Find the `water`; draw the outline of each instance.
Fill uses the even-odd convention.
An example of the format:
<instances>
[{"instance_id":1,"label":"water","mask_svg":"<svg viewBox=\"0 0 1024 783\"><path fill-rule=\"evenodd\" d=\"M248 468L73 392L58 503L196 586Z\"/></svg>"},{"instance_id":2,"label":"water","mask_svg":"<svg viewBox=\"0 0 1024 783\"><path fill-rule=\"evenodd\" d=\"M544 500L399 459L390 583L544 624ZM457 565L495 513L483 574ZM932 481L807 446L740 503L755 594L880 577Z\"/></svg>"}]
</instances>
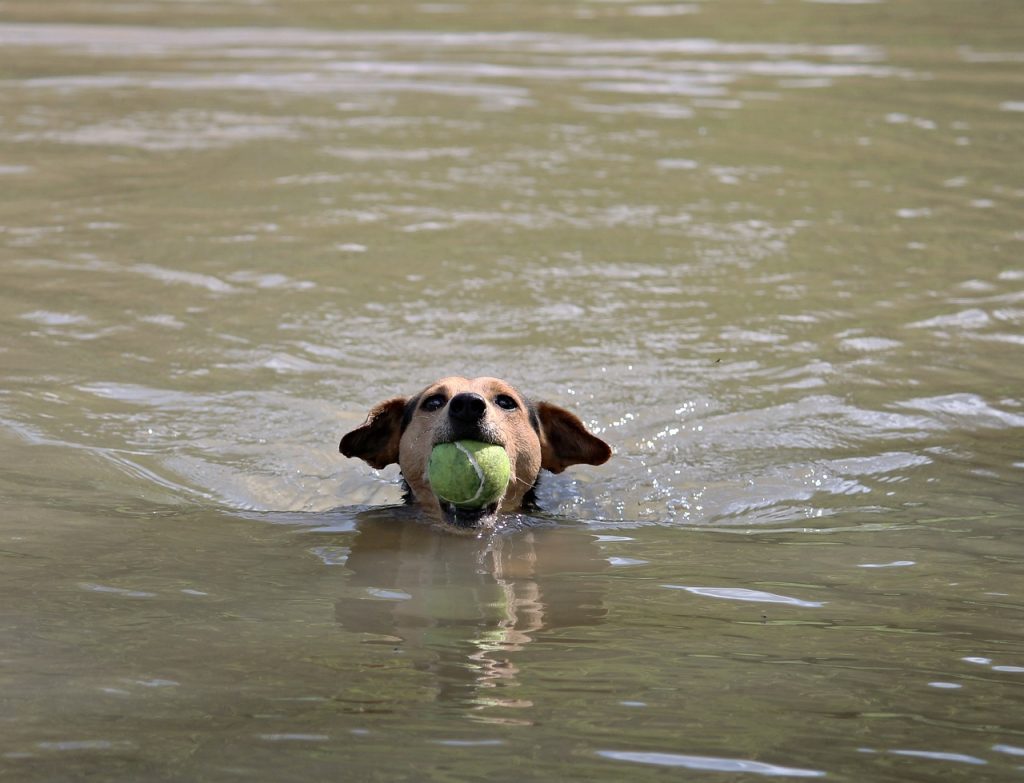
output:
<instances>
[{"instance_id":1,"label":"water","mask_svg":"<svg viewBox=\"0 0 1024 783\"><path fill-rule=\"evenodd\" d=\"M748 4L613 2L432 3L14 2L0 6L0 459L2 616L0 769L15 780L552 780L829 778L839 780L1018 780L1024 763L1021 513L1024 463L1024 176L1020 170L1024 6L999 0L975 7L941 0ZM610 463L546 478L542 513L476 539L442 534L401 507L396 477L341 458L336 443L376 402L452 373L497 375L576 412L616 450Z\"/></svg>"}]
</instances>

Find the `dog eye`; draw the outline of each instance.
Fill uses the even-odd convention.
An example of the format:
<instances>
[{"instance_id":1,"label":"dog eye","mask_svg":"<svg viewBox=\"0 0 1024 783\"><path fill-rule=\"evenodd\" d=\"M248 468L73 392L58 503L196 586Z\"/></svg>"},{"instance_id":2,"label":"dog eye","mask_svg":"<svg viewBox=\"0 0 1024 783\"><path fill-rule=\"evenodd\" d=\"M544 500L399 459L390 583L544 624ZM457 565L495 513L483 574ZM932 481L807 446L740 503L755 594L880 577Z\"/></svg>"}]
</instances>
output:
<instances>
[{"instance_id":1,"label":"dog eye","mask_svg":"<svg viewBox=\"0 0 1024 783\"><path fill-rule=\"evenodd\" d=\"M434 394L425 398L421 405L421 409L425 411L435 411L446 405L446 398L441 394Z\"/></svg>"},{"instance_id":2,"label":"dog eye","mask_svg":"<svg viewBox=\"0 0 1024 783\"><path fill-rule=\"evenodd\" d=\"M495 399L495 403L500 407L506 410L516 410L519 406L515 399L507 395L502 394L497 396Z\"/></svg>"}]
</instances>

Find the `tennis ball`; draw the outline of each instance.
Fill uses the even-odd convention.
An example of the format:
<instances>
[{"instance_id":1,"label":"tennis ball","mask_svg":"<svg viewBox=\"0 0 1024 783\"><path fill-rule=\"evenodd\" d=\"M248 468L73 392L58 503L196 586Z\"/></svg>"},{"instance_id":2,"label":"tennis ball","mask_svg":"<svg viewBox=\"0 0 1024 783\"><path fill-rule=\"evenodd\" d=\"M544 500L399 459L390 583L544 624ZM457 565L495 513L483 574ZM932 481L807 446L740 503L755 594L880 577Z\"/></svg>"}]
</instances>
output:
<instances>
[{"instance_id":1,"label":"tennis ball","mask_svg":"<svg viewBox=\"0 0 1024 783\"><path fill-rule=\"evenodd\" d=\"M511 468L509 459L504 447L472 440L461 440L456 442L439 444L432 449L428 464L428 476L432 489L439 499L459 507L475 509L497 502L503 496L510 478Z\"/></svg>"}]
</instances>

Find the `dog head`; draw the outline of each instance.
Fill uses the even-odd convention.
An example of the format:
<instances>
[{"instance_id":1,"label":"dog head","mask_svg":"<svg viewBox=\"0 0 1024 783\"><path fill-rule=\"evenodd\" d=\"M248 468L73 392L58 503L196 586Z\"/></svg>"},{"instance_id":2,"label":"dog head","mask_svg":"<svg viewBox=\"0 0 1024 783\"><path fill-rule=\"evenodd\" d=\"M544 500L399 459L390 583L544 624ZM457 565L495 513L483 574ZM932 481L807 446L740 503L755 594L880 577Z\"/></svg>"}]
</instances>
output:
<instances>
[{"instance_id":1,"label":"dog head","mask_svg":"<svg viewBox=\"0 0 1024 783\"><path fill-rule=\"evenodd\" d=\"M363 425L343 436L339 451L347 457L359 457L376 469L398 462L412 500L459 527L473 527L500 511L513 512L530 503L542 468L558 474L573 464L601 465L611 457L609 445L588 432L576 415L551 403L530 401L509 384L501 379L449 377L438 380L411 398L393 398L373 407ZM504 497L487 508L470 512L441 502L431 488L427 470L430 453L437 444L470 439L502 446L508 454L511 466L511 478Z\"/></svg>"}]
</instances>

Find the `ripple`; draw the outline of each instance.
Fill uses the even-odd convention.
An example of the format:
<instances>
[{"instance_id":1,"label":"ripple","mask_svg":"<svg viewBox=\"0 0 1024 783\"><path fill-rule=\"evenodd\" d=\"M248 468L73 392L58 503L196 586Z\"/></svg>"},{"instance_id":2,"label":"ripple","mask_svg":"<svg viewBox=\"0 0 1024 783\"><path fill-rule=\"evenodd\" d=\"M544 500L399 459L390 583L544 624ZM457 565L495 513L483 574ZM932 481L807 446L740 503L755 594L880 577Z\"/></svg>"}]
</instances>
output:
<instances>
[{"instance_id":1,"label":"ripple","mask_svg":"<svg viewBox=\"0 0 1024 783\"><path fill-rule=\"evenodd\" d=\"M148 680L137 680L132 683L149 688L158 688L177 687L181 684L177 681L160 678L155 678Z\"/></svg>"},{"instance_id":2,"label":"ripple","mask_svg":"<svg viewBox=\"0 0 1024 783\"><path fill-rule=\"evenodd\" d=\"M295 280L286 275L279 273L267 273L248 270L240 270L227 276L233 282L250 284L257 288L264 289L276 289L305 291L317 287L312 281Z\"/></svg>"},{"instance_id":3,"label":"ripple","mask_svg":"<svg viewBox=\"0 0 1024 783\"><path fill-rule=\"evenodd\" d=\"M411 149L379 148L346 148L325 148L324 152L334 157L357 162L378 161L422 162L442 158L464 159L469 157L473 154L473 150L469 148L433 148Z\"/></svg>"},{"instance_id":4,"label":"ripple","mask_svg":"<svg viewBox=\"0 0 1024 783\"><path fill-rule=\"evenodd\" d=\"M213 293L228 294L237 292L237 288L212 275L165 268L154 264L136 264L127 268L128 271L137 273L163 283L174 284L182 284L205 289Z\"/></svg>"},{"instance_id":5,"label":"ripple","mask_svg":"<svg viewBox=\"0 0 1024 783\"><path fill-rule=\"evenodd\" d=\"M322 546L310 549L310 552L320 559L324 564L329 566L346 565L350 552L349 547L337 546Z\"/></svg>"},{"instance_id":6,"label":"ripple","mask_svg":"<svg viewBox=\"0 0 1024 783\"><path fill-rule=\"evenodd\" d=\"M625 12L630 16L649 17L668 17L695 14L701 11L699 4L677 3L669 4L648 4L628 5Z\"/></svg>"},{"instance_id":7,"label":"ripple","mask_svg":"<svg viewBox=\"0 0 1024 783\"><path fill-rule=\"evenodd\" d=\"M163 152L225 148L244 142L269 139L294 140L301 137L304 124L301 118L233 114L226 112L207 112L190 110L167 113L140 113L117 119L70 129L54 129L10 136L13 141L35 141L41 138L52 142L77 145L126 147ZM119 89L145 86L136 79L127 77L61 77L25 83L29 87L64 89Z\"/></svg>"},{"instance_id":8,"label":"ripple","mask_svg":"<svg viewBox=\"0 0 1024 783\"><path fill-rule=\"evenodd\" d=\"M695 116L695 111L687 106L672 102L647 102L599 103L578 99L573 101L574 107L581 111L612 115L638 114L665 119L688 119Z\"/></svg>"},{"instance_id":9,"label":"ripple","mask_svg":"<svg viewBox=\"0 0 1024 783\"><path fill-rule=\"evenodd\" d=\"M37 743L37 747L41 749L61 752L72 751L105 750L127 750L135 747L133 743L126 741L116 741L97 739L90 740L79 740L47 741Z\"/></svg>"},{"instance_id":10,"label":"ripple","mask_svg":"<svg viewBox=\"0 0 1024 783\"><path fill-rule=\"evenodd\" d=\"M961 393L922 398L917 398L897 403L897 407L908 408L923 411L944 422L960 426L991 428L1014 427L1024 427L1024 416L1007 412L994 407L977 394Z\"/></svg>"},{"instance_id":11,"label":"ripple","mask_svg":"<svg viewBox=\"0 0 1024 783\"><path fill-rule=\"evenodd\" d=\"M158 407L187 404L192 398L186 393L170 390L152 388L136 384L125 384L96 382L77 386L79 390L105 399L116 400L128 403Z\"/></svg>"},{"instance_id":12,"label":"ripple","mask_svg":"<svg viewBox=\"0 0 1024 783\"><path fill-rule=\"evenodd\" d=\"M775 80L771 89L829 87L836 79L907 77L909 72L880 64L885 58L882 48L869 46L737 42L684 38L657 40L546 33L478 33L382 31L345 32L288 28L171 28L101 25L0 24L0 45L60 48L94 57L193 58L196 67L172 72L132 71L40 77L6 81L5 86L62 92L94 90L265 92L300 95L346 96L340 106L377 114L394 93L432 94L473 100L485 111L506 111L535 105L534 89L549 81L567 83L580 92L673 97L683 99L596 104L575 95L569 98L580 110L608 114L635 114L672 119L687 119L698 109L742 109L746 97L730 94L738 80L756 77ZM190 110L165 113L140 112L72 128L54 128L11 135L16 141L35 142L41 137L57 143L129 147L157 151L222 148L255 140L297 140L317 130L338 128L342 120ZM687 3L632 3L623 13L657 18L697 12L701 6ZM397 160L409 151L340 149L334 154L354 160ZM402 123L408 118L353 118L355 122Z\"/></svg>"},{"instance_id":13,"label":"ripple","mask_svg":"<svg viewBox=\"0 0 1024 783\"><path fill-rule=\"evenodd\" d=\"M943 328L976 329L982 328L990 325L992 320L988 313L981 309L973 308L953 314L938 316L928 319L908 324L909 328Z\"/></svg>"},{"instance_id":14,"label":"ripple","mask_svg":"<svg viewBox=\"0 0 1024 783\"><path fill-rule=\"evenodd\" d=\"M825 606L825 602L813 602L782 595L761 591L743 588L717 587L700 587L665 584L661 587L677 590L683 590L700 596L740 601L773 603L815 608Z\"/></svg>"},{"instance_id":15,"label":"ripple","mask_svg":"<svg viewBox=\"0 0 1024 783\"><path fill-rule=\"evenodd\" d=\"M737 773L745 773L769 776L804 777L823 777L826 773L822 771L781 766L757 761L670 753L646 752L636 752L604 750L596 752L602 757L615 760L668 767L676 767L697 770Z\"/></svg>"},{"instance_id":16,"label":"ripple","mask_svg":"<svg viewBox=\"0 0 1024 783\"><path fill-rule=\"evenodd\" d=\"M402 601L411 599L412 595L403 591L390 589L367 587L365 593L374 599L390 601Z\"/></svg>"},{"instance_id":17,"label":"ripple","mask_svg":"<svg viewBox=\"0 0 1024 783\"><path fill-rule=\"evenodd\" d=\"M466 84L418 79L369 78L319 72L301 80L290 74L272 74L253 72L180 75L48 77L24 80L18 85L31 90L51 89L63 92L89 90L163 90L183 92L265 92L300 95L364 94L377 97L387 93L416 93L480 99L484 108L499 109L530 105L527 88L494 84ZM46 131L43 136L52 141L81 144L123 144L151 150L171 150L216 148L247 140L300 138L305 125L301 119L265 117L224 122L205 130L194 118L204 113L189 112L173 115L179 119L188 118L187 127L166 129L160 127L157 118L145 115L127 121L122 120L82 127L71 131ZM35 132L12 136L15 141L28 142L40 138ZM191 132L200 134L193 139Z\"/></svg>"},{"instance_id":18,"label":"ripple","mask_svg":"<svg viewBox=\"0 0 1024 783\"><path fill-rule=\"evenodd\" d=\"M649 561L641 559L622 557L609 557L607 559L611 566L631 566L647 564Z\"/></svg>"},{"instance_id":19,"label":"ripple","mask_svg":"<svg viewBox=\"0 0 1024 783\"><path fill-rule=\"evenodd\" d=\"M700 167L700 163L696 160L675 158L664 158L657 161L659 168L670 170L694 170Z\"/></svg>"},{"instance_id":20,"label":"ripple","mask_svg":"<svg viewBox=\"0 0 1024 783\"><path fill-rule=\"evenodd\" d=\"M329 735L321 734L293 733L279 733L275 734L262 734L258 735L260 739L273 742L321 742L330 740Z\"/></svg>"},{"instance_id":21,"label":"ripple","mask_svg":"<svg viewBox=\"0 0 1024 783\"><path fill-rule=\"evenodd\" d=\"M884 452L884 453L863 457L840 458L826 461L826 465L836 472L841 474L865 476L891 473L900 470L905 470L931 464L933 460L923 455L906 452Z\"/></svg>"},{"instance_id":22,"label":"ripple","mask_svg":"<svg viewBox=\"0 0 1024 783\"><path fill-rule=\"evenodd\" d=\"M21 319L32 321L38 324L48 326L69 326L90 323L91 319L83 315L42 310L38 310L20 315Z\"/></svg>"},{"instance_id":23,"label":"ripple","mask_svg":"<svg viewBox=\"0 0 1024 783\"><path fill-rule=\"evenodd\" d=\"M109 593L134 598L149 598L156 597L155 593L133 590L98 584L90 583L80 583L80 587L85 590L98 593Z\"/></svg>"},{"instance_id":24,"label":"ripple","mask_svg":"<svg viewBox=\"0 0 1024 783\"><path fill-rule=\"evenodd\" d=\"M849 338L842 341L842 347L850 350L867 353L871 353L892 350L901 347L903 343L899 341L887 338L875 337L859 337L857 338Z\"/></svg>"},{"instance_id":25,"label":"ripple","mask_svg":"<svg viewBox=\"0 0 1024 783\"><path fill-rule=\"evenodd\" d=\"M882 47L858 44L821 45L796 43L732 42L693 38L656 40L642 39L597 39L583 35L524 32L499 33L483 32L376 31L366 30L348 32L281 27L268 28L250 27L169 28L134 25L42 24L0 24L0 46L43 46L132 58L142 56L162 56L171 50L223 51L230 46L235 53L245 47L257 47L264 53L267 47L292 47L307 54L315 47L355 48L369 46L437 47L454 49L477 48L562 54L627 53L714 56L763 56L772 58L806 56L871 62L885 59Z\"/></svg>"},{"instance_id":26,"label":"ripple","mask_svg":"<svg viewBox=\"0 0 1024 783\"><path fill-rule=\"evenodd\" d=\"M954 762L975 765L987 765L986 761L976 757L964 754L934 751L892 749L888 752L895 755Z\"/></svg>"}]
</instances>

